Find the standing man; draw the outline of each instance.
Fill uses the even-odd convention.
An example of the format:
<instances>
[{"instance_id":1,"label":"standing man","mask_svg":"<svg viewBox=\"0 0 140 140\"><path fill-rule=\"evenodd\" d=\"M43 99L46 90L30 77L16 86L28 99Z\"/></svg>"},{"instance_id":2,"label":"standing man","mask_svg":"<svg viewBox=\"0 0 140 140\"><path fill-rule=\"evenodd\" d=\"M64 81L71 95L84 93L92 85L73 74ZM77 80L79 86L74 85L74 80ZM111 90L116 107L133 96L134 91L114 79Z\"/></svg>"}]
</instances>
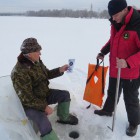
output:
<instances>
[{"instance_id":1,"label":"standing man","mask_svg":"<svg viewBox=\"0 0 140 140\"><path fill-rule=\"evenodd\" d=\"M70 114L69 115L70 99L70 95L68 91L55 89L50 89L49 86L49 79L50 79L63 75L64 72L68 69L68 65L65 65L61 67L51 70L48 69L43 63L40 58L41 52L42 47L38 44L37 39L33 38L28 38L23 41L23 42L21 46L21 53L18 57L18 61L13 70L11 74L11 78L13 83L13 85L20 100L25 110L25 112L28 118L32 120L38 127L41 134L41 139L44 140L59 140L57 136L53 130L50 122L47 116L53 113L53 109L48 105L58 103L57 114L59 118L58 122L60 123L74 125L78 124L78 119L74 116Z\"/></svg>"},{"instance_id":2,"label":"standing man","mask_svg":"<svg viewBox=\"0 0 140 140\"><path fill-rule=\"evenodd\" d=\"M110 75L109 79L108 96L102 110L95 110L95 114L102 116L112 116L114 109L115 98L116 88L117 74L118 68L121 68L121 76L119 88L119 98L122 90L123 90L124 98L125 105L129 124L129 126L126 131L127 136L133 136L136 134L138 126L140 123L140 111L139 100L138 95L139 97L140 75L140 13L136 10L129 6L127 6L127 4L126 0L111 0L108 4L108 11L110 16L111 16L110 20L111 24L111 35L109 40L101 50L102 51L98 54L97 59L103 59L106 54L110 53L110 71L109 75Z\"/></svg>"}]
</instances>

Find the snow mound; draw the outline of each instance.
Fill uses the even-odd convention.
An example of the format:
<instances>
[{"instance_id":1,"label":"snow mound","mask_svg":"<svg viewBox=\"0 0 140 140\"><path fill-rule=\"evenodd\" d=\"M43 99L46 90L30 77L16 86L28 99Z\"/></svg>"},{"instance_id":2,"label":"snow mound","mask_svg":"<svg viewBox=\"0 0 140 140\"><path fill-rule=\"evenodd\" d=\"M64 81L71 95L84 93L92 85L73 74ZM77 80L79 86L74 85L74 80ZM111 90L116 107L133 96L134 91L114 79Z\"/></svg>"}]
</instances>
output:
<instances>
[{"instance_id":1,"label":"snow mound","mask_svg":"<svg viewBox=\"0 0 140 140\"><path fill-rule=\"evenodd\" d=\"M2 76L4 77L0 77L0 138L3 140L39 140L39 138L35 133L30 123L25 114L22 106L19 99L16 94L12 85L12 82L10 76Z\"/></svg>"}]
</instances>

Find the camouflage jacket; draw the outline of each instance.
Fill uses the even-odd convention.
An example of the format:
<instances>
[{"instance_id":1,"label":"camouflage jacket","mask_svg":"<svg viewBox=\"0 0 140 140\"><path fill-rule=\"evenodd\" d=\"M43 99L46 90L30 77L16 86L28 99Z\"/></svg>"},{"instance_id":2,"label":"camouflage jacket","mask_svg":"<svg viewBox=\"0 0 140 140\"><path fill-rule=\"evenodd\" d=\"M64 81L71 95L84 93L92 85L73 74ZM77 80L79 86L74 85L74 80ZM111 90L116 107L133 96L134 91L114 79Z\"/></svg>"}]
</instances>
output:
<instances>
[{"instance_id":1,"label":"camouflage jacket","mask_svg":"<svg viewBox=\"0 0 140 140\"><path fill-rule=\"evenodd\" d=\"M17 94L20 99L23 106L29 108L33 108L39 110L44 111L47 104L46 99L49 94L49 86L48 88L49 83L48 79L51 79L62 75L64 73L60 73L58 68L51 70L47 69L41 60L39 62L35 63L34 63L22 55L24 54L20 54L18 58L18 62L17 63L13 69L11 74L11 78L13 83L14 88Z\"/></svg>"}]
</instances>

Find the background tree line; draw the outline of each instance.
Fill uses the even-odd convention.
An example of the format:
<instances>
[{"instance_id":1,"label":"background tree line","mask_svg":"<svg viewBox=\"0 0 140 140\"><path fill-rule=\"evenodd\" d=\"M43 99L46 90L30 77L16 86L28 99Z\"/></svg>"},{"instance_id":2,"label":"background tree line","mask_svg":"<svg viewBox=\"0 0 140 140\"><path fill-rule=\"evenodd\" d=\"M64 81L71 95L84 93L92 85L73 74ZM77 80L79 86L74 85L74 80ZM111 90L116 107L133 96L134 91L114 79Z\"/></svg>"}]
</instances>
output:
<instances>
[{"instance_id":1,"label":"background tree line","mask_svg":"<svg viewBox=\"0 0 140 140\"><path fill-rule=\"evenodd\" d=\"M65 17L80 18L94 18L92 17L97 18L109 18L108 12L109 11L105 10L101 12L92 11L90 10L91 11L83 10L76 10L76 11L69 9L71 10L67 9L63 9L61 10L48 10L32 11L28 11L26 12L26 16L32 16L47 17Z\"/></svg>"},{"instance_id":2,"label":"background tree line","mask_svg":"<svg viewBox=\"0 0 140 140\"><path fill-rule=\"evenodd\" d=\"M46 17L65 17L80 18L108 18L106 19L110 18L109 13L108 15L108 10L104 10L100 12L99 11L97 12L98 11L93 11L93 7L91 3L90 8L90 10L75 10L69 9L53 10L48 10L32 11L28 11L24 14L27 16L31 16ZM137 9L134 5L133 7L136 9Z\"/></svg>"},{"instance_id":3,"label":"background tree line","mask_svg":"<svg viewBox=\"0 0 140 140\"><path fill-rule=\"evenodd\" d=\"M27 16L42 17L64 17L79 18L109 18L108 11L106 10L104 10L100 12L98 12L90 10L89 11L87 10L76 10L66 9L63 9L59 10L45 10L33 11L29 11L22 13L0 13L0 16Z\"/></svg>"}]
</instances>

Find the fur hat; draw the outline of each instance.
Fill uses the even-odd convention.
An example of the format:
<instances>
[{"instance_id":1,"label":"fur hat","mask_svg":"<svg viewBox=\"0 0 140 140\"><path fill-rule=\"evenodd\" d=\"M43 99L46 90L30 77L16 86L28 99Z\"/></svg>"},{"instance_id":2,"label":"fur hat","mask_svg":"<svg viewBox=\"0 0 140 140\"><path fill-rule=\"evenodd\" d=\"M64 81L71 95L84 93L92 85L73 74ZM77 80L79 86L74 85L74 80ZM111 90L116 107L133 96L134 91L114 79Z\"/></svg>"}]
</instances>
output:
<instances>
[{"instance_id":1,"label":"fur hat","mask_svg":"<svg viewBox=\"0 0 140 140\"><path fill-rule=\"evenodd\" d=\"M40 45L38 44L37 39L33 38L28 38L24 40L22 44L20 49L23 54L26 54L34 52L39 51L42 49Z\"/></svg>"},{"instance_id":2,"label":"fur hat","mask_svg":"<svg viewBox=\"0 0 140 140\"><path fill-rule=\"evenodd\" d=\"M108 4L108 12L110 16L117 14L119 12L120 12L127 7L127 3L126 0L111 0Z\"/></svg>"}]
</instances>

